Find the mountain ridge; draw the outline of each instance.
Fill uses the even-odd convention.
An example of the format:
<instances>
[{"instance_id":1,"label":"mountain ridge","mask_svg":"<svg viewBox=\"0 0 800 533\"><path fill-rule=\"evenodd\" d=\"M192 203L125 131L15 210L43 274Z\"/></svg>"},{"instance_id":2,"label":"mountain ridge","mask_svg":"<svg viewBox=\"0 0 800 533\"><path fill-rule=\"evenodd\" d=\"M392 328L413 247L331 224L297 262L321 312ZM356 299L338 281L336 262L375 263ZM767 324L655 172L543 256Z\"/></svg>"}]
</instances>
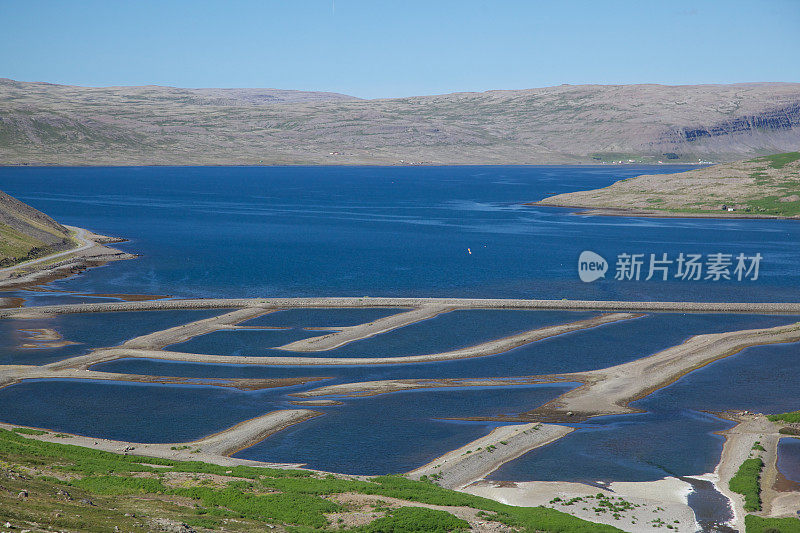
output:
<instances>
[{"instance_id":1,"label":"mountain ridge","mask_svg":"<svg viewBox=\"0 0 800 533\"><path fill-rule=\"evenodd\" d=\"M341 94L273 89L189 89L153 86L92 88L0 79L0 165L175 165L330 164L520 164L628 162L647 163L665 162L732 161L771 153L792 151L800 147L800 83L770 82L668 86L655 84L625 85L574 85L368 100Z\"/></svg>"}]
</instances>

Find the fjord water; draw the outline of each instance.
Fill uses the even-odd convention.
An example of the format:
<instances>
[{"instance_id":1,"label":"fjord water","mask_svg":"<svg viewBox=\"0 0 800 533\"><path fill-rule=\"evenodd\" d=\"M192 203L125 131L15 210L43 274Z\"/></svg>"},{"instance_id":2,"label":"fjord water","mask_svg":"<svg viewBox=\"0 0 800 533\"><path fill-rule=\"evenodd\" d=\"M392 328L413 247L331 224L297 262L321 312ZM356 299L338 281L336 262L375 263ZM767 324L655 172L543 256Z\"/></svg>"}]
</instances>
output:
<instances>
[{"instance_id":1,"label":"fjord water","mask_svg":"<svg viewBox=\"0 0 800 533\"><path fill-rule=\"evenodd\" d=\"M56 288L79 292L163 294L184 297L231 297L351 295L688 300L797 301L800 294L800 264L796 243L800 242L800 226L795 221L659 219L575 216L568 209L528 207L521 204L554 194L606 186L619 179L646 173L675 172L689 167L630 167L286 167L0 168L0 188L65 223L131 239L119 247L141 255L139 259L116 263L55 284ZM764 256L760 280L753 282L720 281L617 281L609 279L583 284L576 277L576 260L583 249L601 253L612 265L618 253L760 253Z\"/></svg>"},{"instance_id":2,"label":"fjord water","mask_svg":"<svg viewBox=\"0 0 800 533\"><path fill-rule=\"evenodd\" d=\"M800 301L800 226L796 221L659 219L583 216L566 209L528 207L520 204L554 194L606 186L620 178L687 168L627 167L486 167L0 168L0 188L65 223L130 239L117 247L141 255L135 260L116 262L49 285L64 292L13 291L30 305L87 299L73 293L140 293L180 297L345 296L422 296L737 301ZM722 439L712 433L730 425L700 411L732 407L785 410L798 393L778 393L797 380L783 373L795 347L755 348L696 372L638 404L647 414L597 419L561 441L508 464L495 474L498 479L645 479L708 472L718 459ZM373 473L402 471L487 432L487 425L444 421L439 418L528 411L559 393L555 388L506 387L489 390L422 391L346 401L344 406L317 408L327 415L279 433L240 455L256 459L307 462L315 467L356 471L360 460ZM268 367L125 360L95 366L94 370L201 377L271 377L310 375L331 377L330 383L369 379L509 376L588 370L632 360L678 343L691 334L773 325L794 321L791 317L656 314L549 339L491 357L436 363L371 367ZM291 406L288 394L311 386L244 393L211 387L57 382L27 382L0 390L0 420L101 436L155 441L191 439L268 411ZM578 281L575 263L582 250L594 250L613 262L618 253L761 253L764 258L759 281L615 281L612 274L591 284ZM456 329L438 335L429 327L436 320L394 333L395 345L382 344L376 337L328 353L337 356L365 356L385 345L384 354L424 353L462 342ZM188 341L198 350L233 353L259 343L265 354L281 340L306 334L294 329L280 333L253 330L212 334ZM300 312L288 312L286 324L254 321L246 325L301 327L343 325L353 319L343 312L340 323L309 324ZM486 331L466 325L468 337L484 340ZM22 362L5 344L0 349L7 362ZM106 315L96 315L97 328L116 326ZM359 457L357 445L364 437L375 440ZM742 365L741 374L727 371L727 364ZM574 321L581 313L552 313ZM30 357L28 363L39 364L53 360ZM692 386L692 379L705 380L706 388ZM53 357L68 356L69 346ZM180 405L177 416L168 406Z\"/></svg>"}]
</instances>

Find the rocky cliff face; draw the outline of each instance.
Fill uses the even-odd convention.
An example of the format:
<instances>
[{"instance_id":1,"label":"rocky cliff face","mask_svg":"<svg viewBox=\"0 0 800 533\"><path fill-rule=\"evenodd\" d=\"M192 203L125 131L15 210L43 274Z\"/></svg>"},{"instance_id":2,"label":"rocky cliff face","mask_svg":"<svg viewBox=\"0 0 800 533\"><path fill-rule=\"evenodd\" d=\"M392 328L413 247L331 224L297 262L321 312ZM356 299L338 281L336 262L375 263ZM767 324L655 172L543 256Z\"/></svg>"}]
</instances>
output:
<instances>
[{"instance_id":1,"label":"rocky cliff face","mask_svg":"<svg viewBox=\"0 0 800 533\"><path fill-rule=\"evenodd\" d=\"M0 80L0 164L412 164L585 163L633 159L642 162L728 161L761 154L796 150L800 145L800 84L774 83L680 86L642 85L596 86L564 86L514 91L496 91L364 101L343 95L266 89L184 89L161 87L86 88Z\"/></svg>"},{"instance_id":2,"label":"rocky cliff face","mask_svg":"<svg viewBox=\"0 0 800 533\"><path fill-rule=\"evenodd\" d=\"M800 127L800 101L776 109L766 110L760 114L740 117L703 128L684 128L682 133L686 141L691 142L707 137L717 137L736 134L762 132L778 132L787 131Z\"/></svg>"}]
</instances>

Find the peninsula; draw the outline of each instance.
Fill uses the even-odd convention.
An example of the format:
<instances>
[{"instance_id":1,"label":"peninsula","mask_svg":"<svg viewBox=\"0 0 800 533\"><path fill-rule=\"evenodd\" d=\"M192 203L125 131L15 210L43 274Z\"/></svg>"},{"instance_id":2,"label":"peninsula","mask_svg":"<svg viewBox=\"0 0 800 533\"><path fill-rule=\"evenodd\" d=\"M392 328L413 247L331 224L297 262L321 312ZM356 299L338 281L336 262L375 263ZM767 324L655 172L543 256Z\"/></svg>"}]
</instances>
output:
<instances>
[{"instance_id":1,"label":"peninsula","mask_svg":"<svg viewBox=\"0 0 800 533\"><path fill-rule=\"evenodd\" d=\"M788 152L725 164L721 164L675 174L645 175L622 180L602 189L574 192L552 196L527 205L585 208L596 214L620 214L624 215L753 218L800 218L800 152Z\"/></svg>"}]
</instances>

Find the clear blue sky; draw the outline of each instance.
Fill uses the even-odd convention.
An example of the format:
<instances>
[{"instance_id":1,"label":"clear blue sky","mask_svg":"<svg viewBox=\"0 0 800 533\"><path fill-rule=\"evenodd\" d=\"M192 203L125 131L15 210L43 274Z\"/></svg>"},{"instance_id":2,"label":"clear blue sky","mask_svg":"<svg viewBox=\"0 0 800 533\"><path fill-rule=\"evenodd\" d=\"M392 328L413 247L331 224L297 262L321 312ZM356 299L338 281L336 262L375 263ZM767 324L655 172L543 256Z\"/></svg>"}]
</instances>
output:
<instances>
[{"instance_id":1,"label":"clear blue sky","mask_svg":"<svg viewBox=\"0 0 800 533\"><path fill-rule=\"evenodd\" d=\"M186 87L264 87L335 91L368 98L587 83L655 83L680 84L761 81L800 81L800 0L638 0L634 1L504 0L232 0L226 1L0 0L0 77L91 86L156 84Z\"/></svg>"}]
</instances>

